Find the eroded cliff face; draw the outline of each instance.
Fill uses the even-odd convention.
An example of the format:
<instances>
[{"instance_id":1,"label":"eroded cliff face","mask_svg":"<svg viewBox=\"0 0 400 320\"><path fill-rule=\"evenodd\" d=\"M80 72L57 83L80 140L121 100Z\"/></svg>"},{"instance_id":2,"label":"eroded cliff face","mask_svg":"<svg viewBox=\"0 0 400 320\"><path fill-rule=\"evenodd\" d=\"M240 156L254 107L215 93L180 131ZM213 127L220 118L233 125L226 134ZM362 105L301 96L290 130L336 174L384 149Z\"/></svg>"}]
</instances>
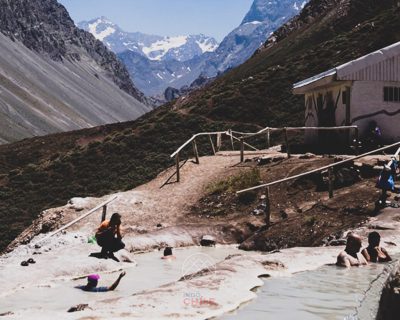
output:
<instances>
[{"instance_id":1,"label":"eroded cliff face","mask_svg":"<svg viewBox=\"0 0 400 320\"><path fill-rule=\"evenodd\" d=\"M86 55L95 60L100 67L108 72L111 79L123 90L137 99L143 102L145 100L143 94L134 86L124 65L116 58L115 54L110 51L99 41L94 38L91 34L76 27L73 21L70 17L66 9L55 0L0 0L0 31L14 41L20 41L28 48L36 52L49 57L55 61L61 61L65 59L79 61Z\"/></svg>"}]
</instances>

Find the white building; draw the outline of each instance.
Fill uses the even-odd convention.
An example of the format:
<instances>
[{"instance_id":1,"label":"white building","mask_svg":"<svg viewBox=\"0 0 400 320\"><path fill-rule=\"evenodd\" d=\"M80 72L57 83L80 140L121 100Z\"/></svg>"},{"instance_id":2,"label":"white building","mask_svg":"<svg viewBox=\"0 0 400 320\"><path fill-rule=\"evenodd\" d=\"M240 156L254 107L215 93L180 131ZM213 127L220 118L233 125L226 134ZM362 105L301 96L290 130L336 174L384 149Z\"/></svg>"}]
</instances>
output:
<instances>
[{"instance_id":1,"label":"white building","mask_svg":"<svg viewBox=\"0 0 400 320\"><path fill-rule=\"evenodd\" d=\"M334 126L355 125L359 127L361 137L366 135L371 122L375 121L381 130L385 142L400 141L400 42L377 51L295 84L293 93L305 95L305 126ZM315 142L318 138L318 133L307 132L306 137L307 142Z\"/></svg>"}]
</instances>

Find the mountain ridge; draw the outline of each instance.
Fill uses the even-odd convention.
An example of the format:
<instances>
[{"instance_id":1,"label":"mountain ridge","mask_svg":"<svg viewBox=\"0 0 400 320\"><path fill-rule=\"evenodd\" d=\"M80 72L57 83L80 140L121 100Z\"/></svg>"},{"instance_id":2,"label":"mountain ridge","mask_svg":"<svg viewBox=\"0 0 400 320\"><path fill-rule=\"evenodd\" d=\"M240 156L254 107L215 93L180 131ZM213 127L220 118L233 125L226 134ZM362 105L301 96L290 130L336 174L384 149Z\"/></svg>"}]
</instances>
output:
<instances>
[{"instance_id":1,"label":"mountain ridge","mask_svg":"<svg viewBox=\"0 0 400 320\"><path fill-rule=\"evenodd\" d=\"M141 92L135 88L125 67L103 44L88 33L76 28L66 9L54 0L15 0L11 1L0 0L0 74L2 90L0 94L0 141L9 142L36 135L43 135L60 131L66 131L118 121L132 120L151 110L147 100Z\"/></svg>"}]
</instances>

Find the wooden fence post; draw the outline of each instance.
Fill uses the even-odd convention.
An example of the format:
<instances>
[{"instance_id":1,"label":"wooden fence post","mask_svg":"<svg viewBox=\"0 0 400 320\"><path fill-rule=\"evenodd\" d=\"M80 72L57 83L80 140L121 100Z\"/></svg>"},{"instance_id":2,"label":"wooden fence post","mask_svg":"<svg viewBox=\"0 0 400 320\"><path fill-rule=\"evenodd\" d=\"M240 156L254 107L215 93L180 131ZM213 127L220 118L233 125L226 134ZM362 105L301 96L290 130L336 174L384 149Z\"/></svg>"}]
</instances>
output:
<instances>
[{"instance_id":1,"label":"wooden fence post","mask_svg":"<svg viewBox=\"0 0 400 320\"><path fill-rule=\"evenodd\" d=\"M104 205L102 209L103 209L102 211L102 215L101 222L105 221L106 217L107 209L107 205Z\"/></svg>"},{"instance_id":2,"label":"wooden fence post","mask_svg":"<svg viewBox=\"0 0 400 320\"><path fill-rule=\"evenodd\" d=\"M329 192L329 198L333 198L333 170L334 169L330 168L328 170L328 176L329 182L328 186Z\"/></svg>"},{"instance_id":3,"label":"wooden fence post","mask_svg":"<svg viewBox=\"0 0 400 320\"><path fill-rule=\"evenodd\" d=\"M219 152L222 146L222 135L223 134L219 133L217 135L217 148L218 152Z\"/></svg>"},{"instance_id":4,"label":"wooden fence post","mask_svg":"<svg viewBox=\"0 0 400 320\"><path fill-rule=\"evenodd\" d=\"M354 136L355 144L355 151L356 155L359 155L359 131L358 127L353 128L355 129L354 135L355 137Z\"/></svg>"},{"instance_id":5,"label":"wooden fence post","mask_svg":"<svg viewBox=\"0 0 400 320\"><path fill-rule=\"evenodd\" d=\"M271 147L270 140L270 130L268 127L267 132L267 148L269 149Z\"/></svg>"},{"instance_id":6,"label":"wooden fence post","mask_svg":"<svg viewBox=\"0 0 400 320\"><path fill-rule=\"evenodd\" d=\"M177 153L176 156L176 168L177 182L180 182L180 166L179 153Z\"/></svg>"},{"instance_id":7,"label":"wooden fence post","mask_svg":"<svg viewBox=\"0 0 400 320\"><path fill-rule=\"evenodd\" d=\"M287 129L285 126L284 130L285 138L285 143L287 151L287 157L289 158L291 157L290 148L288 140L288 136Z\"/></svg>"},{"instance_id":8,"label":"wooden fence post","mask_svg":"<svg viewBox=\"0 0 400 320\"><path fill-rule=\"evenodd\" d=\"M199 158L197 146L197 144L195 138L192 142L193 148L193 150L195 157L196 164L199 164Z\"/></svg>"},{"instance_id":9,"label":"wooden fence post","mask_svg":"<svg viewBox=\"0 0 400 320\"><path fill-rule=\"evenodd\" d=\"M229 129L229 133L231 141L232 149L233 152L234 150L234 143L233 138L232 131L233 130Z\"/></svg>"},{"instance_id":10,"label":"wooden fence post","mask_svg":"<svg viewBox=\"0 0 400 320\"><path fill-rule=\"evenodd\" d=\"M212 150L214 155L216 155L216 149L215 149L213 141L211 135L209 135L209 139L211 144Z\"/></svg>"},{"instance_id":11,"label":"wooden fence post","mask_svg":"<svg viewBox=\"0 0 400 320\"><path fill-rule=\"evenodd\" d=\"M240 162L243 163L244 161L244 138L242 138L244 137L240 138Z\"/></svg>"},{"instance_id":12,"label":"wooden fence post","mask_svg":"<svg viewBox=\"0 0 400 320\"><path fill-rule=\"evenodd\" d=\"M266 187L265 193L266 199L265 198L266 203L265 212L265 222L267 226L270 226L270 208L269 191L269 187Z\"/></svg>"}]
</instances>

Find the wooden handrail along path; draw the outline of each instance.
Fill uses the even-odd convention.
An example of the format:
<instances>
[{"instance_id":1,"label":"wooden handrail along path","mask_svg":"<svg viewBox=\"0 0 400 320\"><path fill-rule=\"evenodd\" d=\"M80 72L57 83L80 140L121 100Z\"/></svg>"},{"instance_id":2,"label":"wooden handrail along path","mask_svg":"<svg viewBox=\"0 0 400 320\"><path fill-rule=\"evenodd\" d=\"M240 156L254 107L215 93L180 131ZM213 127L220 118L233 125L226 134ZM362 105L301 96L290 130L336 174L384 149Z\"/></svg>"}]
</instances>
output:
<instances>
[{"instance_id":1,"label":"wooden handrail along path","mask_svg":"<svg viewBox=\"0 0 400 320\"><path fill-rule=\"evenodd\" d=\"M220 141L222 135L228 136L232 141L232 149L233 147L233 140L242 141L234 135L231 130L226 131L208 132L198 133L194 135L178 148L175 152L170 155L171 158L175 157L176 161L176 170L177 182L181 181L180 180L180 152L186 147L192 143L193 150L196 164L199 164L199 155L197 146L196 139L201 136L208 136L209 138L214 155L219 151L220 144L217 142L217 150L215 147L212 137L213 135L217 136L217 141ZM243 142L240 144L245 145L254 150L258 151L258 149L254 147L247 143Z\"/></svg>"},{"instance_id":2,"label":"wooden handrail along path","mask_svg":"<svg viewBox=\"0 0 400 320\"><path fill-rule=\"evenodd\" d=\"M355 131L354 135L357 142L359 135L357 126L341 126L339 127L291 127L277 128L267 127L255 133L246 133L230 130L225 131L209 132L198 133L194 135L179 147L175 152L170 155L171 159L175 157L177 182L180 182L180 155L181 151L191 143L193 148L193 152L195 157L195 163L199 165L199 156L196 139L201 136L208 136L210 141L212 150L214 155L219 151L220 144L219 143L223 134L231 138L232 150L234 150L234 145L233 140L239 141L240 145L240 163L244 162L245 146L256 151L260 150L244 141L246 139L263 134L267 134L267 148L271 148L270 137L270 132L283 131L285 134L285 142L288 158L291 157L288 139L288 132L292 131L307 130L322 130L326 131L339 130L348 130L350 129ZM213 134L217 136L217 150L212 139L212 138Z\"/></svg>"},{"instance_id":3,"label":"wooden handrail along path","mask_svg":"<svg viewBox=\"0 0 400 320\"><path fill-rule=\"evenodd\" d=\"M44 241L52 237L62 231L66 229L80 221L93 213L101 208L103 209L102 212L102 216L101 221L104 221L106 217L107 205L117 199L119 197L116 195L100 204L86 213L70 222L62 227L51 233L33 244L30 245L35 246Z\"/></svg>"},{"instance_id":4,"label":"wooden handrail along path","mask_svg":"<svg viewBox=\"0 0 400 320\"><path fill-rule=\"evenodd\" d=\"M270 212L269 187L278 184L296 179L315 173L323 171L328 170L329 186L329 197L332 198L333 196L333 168L345 164L372 154L386 150L392 148L400 146L400 142L392 144L357 156L356 156L328 165L320 167L316 169L312 170L299 174L288 177L268 183L263 184L249 188L241 190L236 192L238 194L260 189L265 188L266 200L266 219L268 225L270 221ZM395 159L400 153L400 147L393 156Z\"/></svg>"}]
</instances>

